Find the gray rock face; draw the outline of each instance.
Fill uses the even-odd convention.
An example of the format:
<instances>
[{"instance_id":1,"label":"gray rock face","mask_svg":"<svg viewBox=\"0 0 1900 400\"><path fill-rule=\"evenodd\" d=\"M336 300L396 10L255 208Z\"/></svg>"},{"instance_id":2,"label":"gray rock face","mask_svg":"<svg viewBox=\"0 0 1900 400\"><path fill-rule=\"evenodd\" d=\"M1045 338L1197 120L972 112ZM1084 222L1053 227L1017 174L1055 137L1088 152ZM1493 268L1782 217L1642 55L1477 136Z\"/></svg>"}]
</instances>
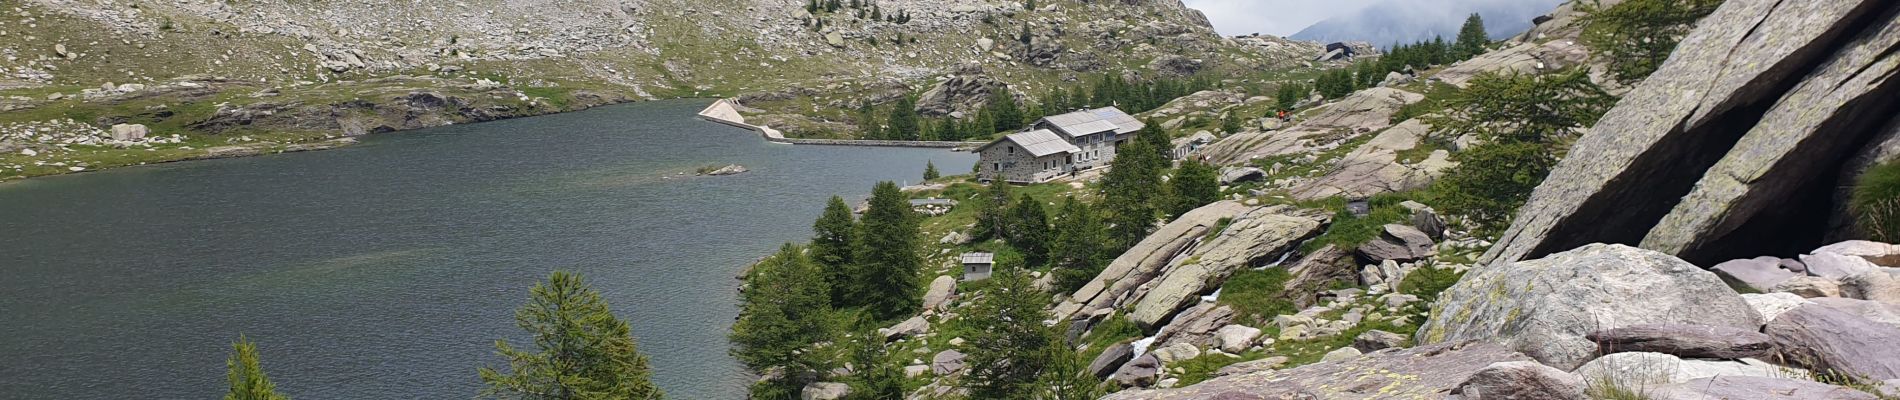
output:
<instances>
[{"instance_id":1,"label":"gray rock face","mask_svg":"<svg viewBox=\"0 0 1900 400\"><path fill-rule=\"evenodd\" d=\"M1900 281L1886 271L1875 270L1848 277L1841 282L1842 293L1845 297L1879 302L1889 304L1900 305Z\"/></svg>"},{"instance_id":2,"label":"gray rock face","mask_svg":"<svg viewBox=\"0 0 1900 400\"><path fill-rule=\"evenodd\" d=\"M1386 261L1410 262L1436 255L1436 246L1430 236L1409 225L1395 224L1386 224L1383 228L1381 236L1358 247L1357 254L1366 261L1376 263Z\"/></svg>"},{"instance_id":3,"label":"gray rock face","mask_svg":"<svg viewBox=\"0 0 1900 400\"><path fill-rule=\"evenodd\" d=\"M1148 64L1148 69L1164 74L1174 76L1186 76L1191 75L1201 70L1202 66L1202 61L1188 58L1178 55L1170 54L1161 56L1156 58Z\"/></svg>"},{"instance_id":4,"label":"gray rock face","mask_svg":"<svg viewBox=\"0 0 1900 400\"><path fill-rule=\"evenodd\" d=\"M1160 275L1168 263L1195 241L1200 239L1223 218L1232 218L1253 209L1236 201L1221 201L1189 212L1164 225L1111 262L1100 274L1055 307L1052 314L1059 319L1069 319L1080 313L1106 308L1117 308L1124 304L1129 293Z\"/></svg>"},{"instance_id":5,"label":"gray rock face","mask_svg":"<svg viewBox=\"0 0 1900 400\"><path fill-rule=\"evenodd\" d=\"M1134 350L1133 345L1129 343L1121 343L1109 347L1095 359L1091 363L1088 368L1089 373L1098 379L1107 379L1122 365L1127 363L1133 358Z\"/></svg>"},{"instance_id":6,"label":"gray rock face","mask_svg":"<svg viewBox=\"0 0 1900 400\"><path fill-rule=\"evenodd\" d=\"M1249 160L1280 155L1305 153L1334 147L1348 138L1385 129L1393 125L1390 119L1402 106L1423 100L1423 95L1390 88L1375 88L1357 92L1336 102L1326 105L1314 116L1284 129L1272 131L1250 131L1228 136L1204 148L1199 152L1208 156L1213 163L1221 165L1243 164ZM1316 143L1312 137L1335 137L1339 141ZM1337 135L1341 131L1357 133L1354 135Z\"/></svg>"},{"instance_id":7,"label":"gray rock face","mask_svg":"<svg viewBox=\"0 0 1900 400\"><path fill-rule=\"evenodd\" d=\"M1782 268L1779 258L1771 257L1760 257L1752 259L1741 259L1724 262L1709 269L1725 280L1742 287L1746 287L1759 292L1768 292L1781 283L1795 277L1797 273Z\"/></svg>"},{"instance_id":8,"label":"gray rock face","mask_svg":"<svg viewBox=\"0 0 1900 400\"><path fill-rule=\"evenodd\" d=\"M111 135L114 140L127 141L144 139L149 134L149 128L141 124L119 124L111 126Z\"/></svg>"},{"instance_id":9,"label":"gray rock face","mask_svg":"<svg viewBox=\"0 0 1900 400\"><path fill-rule=\"evenodd\" d=\"M1275 356L1261 359L1241 362L1229 365L1221 368L1215 372L1215 376L1225 376L1261 372L1276 369L1287 362L1289 358L1282 356Z\"/></svg>"},{"instance_id":10,"label":"gray rock face","mask_svg":"<svg viewBox=\"0 0 1900 400\"><path fill-rule=\"evenodd\" d=\"M1773 338L1784 361L1818 371L1829 371L1877 380L1900 379L1900 345L1900 330L1859 316L1821 305L1806 305L1787 312L1766 326L1766 333Z\"/></svg>"},{"instance_id":11,"label":"gray rock face","mask_svg":"<svg viewBox=\"0 0 1900 400\"><path fill-rule=\"evenodd\" d=\"M894 340L916 336L927 332L929 325L928 321L921 316L915 316L897 324L889 328L880 328L878 332L888 340Z\"/></svg>"},{"instance_id":12,"label":"gray rock face","mask_svg":"<svg viewBox=\"0 0 1900 400\"><path fill-rule=\"evenodd\" d=\"M1733 399L1768 400L1796 400L1819 399L1844 400L1878 400L1871 394L1848 388L1804 380L1773 377L1747 376L1719 376L1693 380L1659 387L1649 393L1649 398L1660 400L1710 400Z\"/></svg>"},{"instance_id":13,"label":"gray rock face","mask_svg":"<svg viewBox=\"0 0 1900 400\"><path fill-rule=\"evenodd\" d=\"M1208 302L1199 304L1182 312L1170 323L1155 334L1154 348L1164 348L1184 344L1196 347L1212 346L1216 336L1217 330L1232 323L1236 313L1231 307L1217 303Z\"/></svg>"},{"instance_id":14,"label":"gray rock face","mask_svg":"<svg viewBox=\"0 0 1900 400\"><path fill-rule=\"evenodd\" d=\"M1773 354L1773 342L1771 338L1752 329L1674 324L1649 324L1610 329L1592 333L1585 337L1598 345L1602 354L1624 352L1654 352L1690 358L1736 359L1741 358L1764 358Z\"/></svg>"},{"instance_id":15,"label":"gray rock face","mask_svg":"<svg viewBox=\"0 0 1900 400\"><path fill-rule=\"evenodd\" d=\"M1896 305L1863 300L1843 298L1814 298L1806 300L1804 304L1816 304L1865 318L1871 321L1900 329L1900 305Z\"/></svg>"},{"instance_id":16,"label":"gray rock face","mask_svg":"<svg viewBox=\"0 0 1900 400\"><path fill-rule=\"evenodd\" d=\"M848 384L836 382L814 382L804 387L801 391L800 396L801 400L835 400L842 399L850 394L850 387Z\"/></svg>"},{"instance_id":17,"label":"gray rock face","mask_svg":"<svg viewBox=\"0 0 1900 400\"><path fill-rule=\"evenodd\" d=\"M1258 182L1264 179L1266 172L1260 168L1252 167L1229 167L1221 169L1220 182L1224 184L1232 185L1230 184L1249 182Z\"/></svg>"},{"instance_id":18,"label":"gray rock face","mask_svg":"<svg viewBox=\"0 0 1900 400\"><path fill-rule=\"evenodd\" d=\"M937 375L949 375L963 370L965 366L965 360L968 356L956 350L945 350L936 354L932 357L931 368L932 372Z\"/></svg>"},{"instance_id":19,"label":"gray rock face","mask_svg":"<svg viewBox=\"0 0 1900 400\"><path fill-rule=\"evenodd\" d=\"M941 310L955 293L956 283L956 278L947 275L943 275L934 279L930 284L923 299L923 306L925 310Z\"/></svg>"},{"instance_id":20,"label":"gray rock face","mask_svg":"<svg viewBox=\"0 0 1900 400\"><path fill-rule=\"evenodd\" d=\"M1351 252L1329 244L1304 256L1289 266L1289 273L1293 276L1283 286L1282 297L1291 301L1299 308L1309 307L1318 302L1318 295L1340 283L1358 284L1357 264Z\"/></svg>"},{"instance_id":21,"label":"gray rock face","mask_svg":"<svg viewBox=\"0 0 1900 400\"><path fill-rule=\"evenodd\" d=\"M1826 278L1811 276L1797 276L1782 282L1771 290L1775 292L1785 292L1808 298L1827 297L1839 297L1841 293L1838 283Z\"/></svg>"},{"instance_id":22,"label":"gray rock face","mask_svg":"<svg viewBox=\"0 0 1900 400\"><path fill-rule=\"evenodd\" d=\"M1859 257L1876 265L1888 267L1900 267L1900 245L1861 240L1850 240L1824 246L1814 251L1814 253L1828 253Z\"/></svg>"},{"instance_id":23,"label":"gray rock face","mask_svg":"<svg viewBox=\"0 0 1900 400\"><path fill-rule=\"evenodd\" d=\"M987 75L982 68L973 66L964 66L952 77L937 84L918 98L915 109L919 114L927 116L946 116L956 112L966 115L979 109L990 101L991 96L1000 95L1017 96L1006 84Z\"/></svg>"},{"instance_id":24,"label":"gray rock face","mask_svg":"<svg viewBox=\"0 0 1900 400\"><path fill-rule=\"evenodd\" d=\"M1819 252L1800 256L1801 262L1806 266L1808 274L1836 281L1842 280L1848 277L1874 271L1877 267L1863 258L1826 252Z\"/></svg>"},{"instance_id":25,"label":"gray rock face","mask_svg":"<svg viewBox=\"0 0 1900 400\"><path fill-rule=\"evenodd\" d=\"M1241 325L1229 325L1219 329L1215 335L1215 345L1225 352L1237 354L1246 351L1254 345L1263 333L1260 329Z\"/></svg>"},{"instance_id":26,"label":"gray rock face","mask_svg":"<svg viewBox=\"0 0 1900 400\"><path fill-rule=\"evenodd\" d=\"M1211 292L1236 271L1256 265L1295 249L1298 244L1306 239L1320 234L1330 218L1323 213L1293 209L1289 207L1261 207L1234 217L1226 228L1210 240L1204 241L1187 252L1184 258L1169 261L1158 277L1134 291L1132 305L1128 310L1127 318L1146 329L1152 330L1177 312L1198 302L1202 294Z\"/></svg>"},{"instance_id":27,"label":"gray rock face","mask_svg":"<svg viewBox=\"0 0 1900 400\"><path fill-rule=\"evenodd\" d=\"M1298 199L1320 199L1334 196L1355 197L1367 197L1378 194L1415 189L1429 184L1456 163L1449 161L1449 152L1435 151L1425 160L1401 162L1398 152L1413 149L1429 131L1429 126L1416 119L1406 121L1382 131L1369 142L1365 143L1337 161L1330 172L1293 188L1290 193Z\"/></svg>"},{"instance_id":28,"label":"gray rock face","mask_svg":"<svg viewBox=\"0 0 1900 400\"><path fill-rule=\"evenodd\" d=\"M1837 154L1871 129L1856 129L1865 119L1890 117L1896 104L1871 99L1892 98L1900 80L1884 79L1896 59L1877 50L1895 23L1872 20L1886 2L1873 0L1821 1L1733 0L1724 3L1683 40L1669 60L1625 97L1580 139L1531 196L1514 221L1483 259L1487 263L1539 257L1590 243L1638 243L1703 263L1804 244L1781 235L1757 234L1810 210L1824 216L1827 204L1811 204L1794 195L1807 188L1834 184L1828 170L1852 155ZM1774 104L1763 119L1761 104ZM1731 177L1740 182L1716 183Z\"/></svg>"},{"instance_id":29,"label":"gray rock face","mask_svg":"<svg viewBox=\"0 0 1900 400\"><path fill-rule=\"evenodd\" d=\"M1403 346L1408 339L1406 336L1394 333L1378 330L1369 330L1354 338L1352 347L1364 353L1368 353L1389 348L1395 348Z\"/></svg>"},{"instance_id":30,"label":"gray rock face","mask_svg":"<svg viewBox=\"0 0 1900 400\"><path fill-rule=\"evenodd\" d=\"M1579 376L1531 361L1515 361L1494 363L1478 371L1452 392L1462 399L1480 400L1489 399L1538 400L1586 400L1584 380Z\"/></svg>"},{"instance_id":31,"label":"gray rock face","mask_svg":"<svg viewBox=\"0 0 1900 400\"><path fill-rule=\"evenodd\" d=\"M1596 355L1597 346L1585 336L1596 330L1647 324L1693 324L1751 330L1761 326L1760 316L1716 275L1664 254L1620 245L1593 244L1537 260L1501 264L1473 270L1441 295L1429 318L1419 331L1418 342L1427 344L1472 340L1493 340L1560 369L1574 368Z\"/></svg>"},{"instance_id":32,"label":"gray rock face","mask_svg":"<svg viewBox=\"0 0 1900 400\"><path fill-rule=\"evenodd\" d=\"M1153 354L1147 354L1136 358L1120 367L1114 374L1112 379L1125 387L1145 387L1153 384L1159 372L1160 362Z\"/></svg>"},{"instance_id":33,"label":"gray rock face","mask_svg":"<svg viewBox=\"0 0 1900 400\"><path fill-rule=\"evenodd\" d=\"M1155 399L1302 399L1369 398L1375 395L1379 398L1439 398L1483 368L1497 362L1528 361L1527 357L1494 344L1471 342L1462 342L1423 346L1406 350L1381 352L1337 362L1316 363L1295 368L1228 375L1183 388L1156 390L1126 390L1103 398L1110 400Z\"/></svg>"},{"instance_id":34,"label":"gray rock face","mask_svg":"<svg viewBox=\"0 0 1900 400\"><path fill-rule=\"evenodd\" d=\"M1790 293L1767 293L1765 294L1742 294L1743 299L1762 316L1764 323L1770 322L1782 314L1797 307L1812 303L1801 296Z\"/></svg>"}]
</instances>

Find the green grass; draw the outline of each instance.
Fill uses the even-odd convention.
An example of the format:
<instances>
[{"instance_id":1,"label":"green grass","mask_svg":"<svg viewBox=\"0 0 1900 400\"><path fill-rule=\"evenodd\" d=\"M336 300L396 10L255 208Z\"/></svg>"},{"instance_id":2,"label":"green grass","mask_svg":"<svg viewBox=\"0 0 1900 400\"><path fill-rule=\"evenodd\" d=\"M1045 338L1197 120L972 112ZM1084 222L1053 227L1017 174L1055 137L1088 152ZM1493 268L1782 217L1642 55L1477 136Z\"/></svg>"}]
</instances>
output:
<instances>
[{"instance_id":1,"label":"green grass","mask_svg":"<svg viewBox=\"0 0 1900 400\"><path fill-rule=\"evenodd\" d=\"M1285 268L1274 267L1259 270L1247 269L1236 273L1223 284L1218 302L1233 308L1236 313L1236 321L1260 325L1271 321L1274 316L1292 314L1299 311L1293 302L1282 295L1285 283L1293 277Z\"/></svg>"},{"instance_id":2,"label":"green grass","mask_svg":"<svg viewBox=\"0 0 1900 400\"><path fill-rule=\"evenodd\" d=\"M1855 186L1850 204L1859 216L1858 227L1868 239L1891 243L1900 241L1900 161L1893 161L1872 167L1862 175Z\"/></svg>"},{"instance_id":3,"label":"green grass","mask_svg":"<svg viewBox=\"0 0 1900 400\"><path fill-rule=\"evenodd\" d=\"M1335 210L1336 214L1326 232L1302 245L1302 252L1309 253L1329 245L1350 249L1379 237L1383 232L1383 225L1406 221L1411 215L1410 210L1398 204L1410 198L1410 193L1379 194L1368 201L1370 208L1368 215L1363 217L1355 216L1344 209L1344 201L1336 198L1324 204L1328 210Z\"/></svg>"},{"instance_id":4,"label":"green grass","mask_svg":"<svg viewBox=\"0 0 1900 400\"><path fill-rule=\"evenodd\" d=\"M1104 351L1114 345L1144 337L1144 333L1137 324L1118 314L1107 317L1092 328L1090 332L1078 341L1078 345L1087 345L1087 350L1081 354L1084 360L1092 361Z\"/></svg>"},{"instance_id":5,"label":"green grass","mask_svg":"<svg viewBox=\"0 0 1900 400\"><path fill-rule=\"evenodd\" d=\"M1446 290L1459 281L1464 274L1450 269L1443 269L1430 265L1422 265L1406 275L1401 281L1398 289L1400 293L1418 296L1423 304L1430 304L1436 300L1439 294Z\"/></svg>"},{"instance_id":6,"label":"green grass","mask_svg":"<svg viewBox=\"0 0 1900 400\"><path fill-rule=\"evenodd\" d=\"M1458 87L1449 84L1439 83L1426 83L1421 92L1425 95L1424 99L1418 102L1402 106L1389 120L1394 124L1444 110L1446 100L1457 97L1461 91Z\"/></svg>"}]
</instances>

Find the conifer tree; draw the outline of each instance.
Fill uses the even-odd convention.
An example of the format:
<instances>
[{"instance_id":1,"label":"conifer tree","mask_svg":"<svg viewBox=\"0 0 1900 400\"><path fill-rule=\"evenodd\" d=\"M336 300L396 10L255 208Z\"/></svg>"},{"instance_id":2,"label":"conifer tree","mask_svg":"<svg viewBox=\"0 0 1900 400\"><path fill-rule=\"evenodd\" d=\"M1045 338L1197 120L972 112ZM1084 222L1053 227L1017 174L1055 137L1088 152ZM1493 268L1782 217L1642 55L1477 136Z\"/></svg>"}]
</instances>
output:
<instances>
[{"instance_id":1,"label":"conifer tree","mask_svg":"<svg viewBox=\"0 0 1900 400\"><path fill-rule=\"evenodd\" d=\"M1061 206L1054 224L1055 234L1050 249L1052 272L1056 277L1056 286L1062 293L1069 293L1079 288L1097 276L1110 260L1110 255L1104 245L1108 235L1100 217L1089 204L1080 201L1073 197L1067 197Z\"/></svg>"},{"instance_id":2,"label":"conifer tree","mask_svg":"<svg viewBox=\"0 0 1900 400\"><path fill-rule=\"evenodd\" d=\"M1159 180L1165 161L1148 140L1138 138L1117 149L1117 159L1102 180L1103 200L1102 205L1111 226L1109 242L1113 244L1113 250L1118 251L1131 247L1147 236L1155 221L1158 196L1164 189ZM1151 124L1144 129L1141 135L1158 135L1158 128Z\"/></svg>"},{"instance_id":3,"label":"conifer tree","mask_svg":"<svg viewBox=\"0 0 1900 400\"><path fill-rule=\"evenodd\" d=\"M1458 59L1466 59L1483 53L1490 40L1484 26L1483 18L1478 13L1472 13L1461 28L1455 44L1455 52Z\"/></svg>"},{"instance_id":4,"label":"conifer tree","mask_svg":"<svg viewBox=\"0 0 1900 400\"><path fill-rule=\"evenodd\" d=\"M1024 114L1015 98L1004 88L993 89L987 109L995 117L993 132L1005 132L1012 131L1022 126Z\"/></svg>"},{"instance_id":5,"label":"conifer tree","mask_svg":"<svg viewBox=\"0 0 1900 400\"><path fill-rule=\"evenodd\" d=\"M934 165L935 162L927 161L925 170L923 174L923 177L925 181L935 180L940 178L940 173Z\"/></svg>"},{"instance_id":6,"label":"conifer tree","mask_svg":"<svg viewBox=\"0 0 1900 400\"><path fill-rule=\"evenodd\" d=\"M1211 166L1198 161L1185 161L1175 173L1173 179L1169 181L1173 203L1168 212L1169 215L1177 217L1195 209L1220 200L1218 172Z\"/></svg>"},{"instance_id":7,"label":"conifer tree","mask_svg":"<svg viewBox=\"0 0 1900 400\"><path fill-rule=\"evenodd\" d=\"M1010 185L999 178L991 182L977 204L977 212L975 228L971 234L976 240L1004 239L1009 233L1009 213L1012 199Z\"/></svg>"},{"instance_id":8,"label":"conifer tree","mask_svg":"<svg viewBox=\"0 0 1900 400\"><path fill-rule=\"evenodd\" d=\"M998 258L993 280L995 285L980 298L966 317L966 323L973 328L969 336L968 374L960 381L969 392L970 398L983 399L1031 399L1043 389L1038 386L1045 372L1055 363L1053 347L1063 345L1055 331L1041 322L1049 317L1044 311L1050 295L1033 287L1020 259L1005 256Z\"/></svg>"},{"instance_id":9,"label":"conifer tree","mask_svg":"<svg viewBox=\"0 0 1900 400\"><path fill-rule=\"evenodd\" d=\"M229 390L224 397L225 400L288 400L288 397L276 393L275 386L261 368L254 343L241 335L233 345L234 352L227 361L227 378L230 385Z\"/></svg>"},{"instance_id":10,"label":"conifer tree","mask_svg":"<svg viewBox=\"0 0 1900 400\"><path fill-rule=\"evenodd\" d=\"M892 319L917 312L921 302L920 283L917 278L922 266L919 218L914 215L907 200L894 183L885 180L875 186L868 208L861 219L857 239L855 260L859 266L857 272L862 284L856 293L874 317L881 320Z\"/></svg>"},{"instance_id":11,"label":"conifer tree","mask_svg":"<svg viewBox=\"0 0 1900 400\"><path fill-rule=\"evenodd\" d=\"M853 244L857 228L852 211L841 197L833 196L829 201L822 215L814 224L814 233L809 250L811 260L820 268L827 284L834 289L831 294L835 306L849 305L853 294L843 289L854 287L851 283L854 277Z\"/></svg>"},{"instance_id":12,"label":"conifer tree","mask_svg":"<svg viewBox=\"0 0 1900 400\"><path fill-rule=\"evenodd\" d=\"M847 400L878 400L901 399L905 397L904 385L905 377L902 371L897 366L900 360L894 360L889 351L889 346L882 335L867 330L853 335L858 338L852 343L853 347L850 355L853 365L862 366L860 371L850 378L856 381L851 393L846 396Z\"/></svg>"},{"instance_id":13,"label":"conifer tree","mask_svg":"<svg viewBox=\"0 0 1900 400\"><path fill-rule=\"evenodd\" d=\"M946 117L940 121L936 130L939 140L952 141L958 141L963 140L966 136L960 128L960 124L957 123L955 119Z\"/></svg>"},{"instance_id":14,"label":"conifer tree","mask_svg":"<svg viewBox=\"0 0 1900 400\"><path fill-rule=\"evenodd\" d=\"M518 349L499 339L496 343L498 353L508 360L510 373L486 367L479 368L480 378L488 387L481 393L485 396L499 398L564 399L656 399L662 397L662 391L650 381L650 368L647 358L639 353L628 324L614 315L601 295L586 284L579 275L558 271L532 289L529 303L516 312L517 325L533 335L534 351Z\"/></svg>"},{"instance_id":15,"label":"conifer tree","mask_svg":"<svg viewBox=\"0 0 1900 400\"><path fill-rule=\"evenodd\" d=\"M785 388L800 388L808 383L806 377L816 376L816 372L828 369L827 360L815 352L817 344L831 340L832 332L829 324L831 296L819 270L798 246L787 244L776 254L754 265L745 280L745 289L741 294L741 311L729 337L733 345L731 354L753 371L777 370L783 372L781 382L765 382L766 385L779 385Z\"/></svg>"},{"instance_id":16,"label":"conifer tree","mask_svg":"<svg viewBox=\"0 0 1900 400\"><path fill-rule=\"evenodd\" d=\"M1025 192L1011 208L1011 216L1009 242L1015 249L1022 253L1027 265L1042 265L1048 261L1048 247L1052 235L1045 209L1041 203Z\"/></svg>"},{"instance_id":17,"label":"conifer tree","mask_svg":"<svg viewBox=\"0 0 1900 400\"><path fill-rule=\"evenodd\" d=\"M899 99L891 111L888 121L889 131L888 136L900 140L916 140L918 136L919 125L918 116L915 110L915 98L907 95Z\"/></svg>"}]
</instances>

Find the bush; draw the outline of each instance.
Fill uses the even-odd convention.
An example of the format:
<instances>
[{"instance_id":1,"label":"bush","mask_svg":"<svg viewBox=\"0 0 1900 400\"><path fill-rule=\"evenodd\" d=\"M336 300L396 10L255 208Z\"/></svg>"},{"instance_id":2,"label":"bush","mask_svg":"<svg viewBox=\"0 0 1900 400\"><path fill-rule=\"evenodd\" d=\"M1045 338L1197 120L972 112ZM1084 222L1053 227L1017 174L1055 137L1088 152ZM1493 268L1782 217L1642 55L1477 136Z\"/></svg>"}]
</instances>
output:
<instances>
[{"instance_id":1,"label":"bush","mask_svg":"<svg viewBox=\"0 0 1900 400\"><path fill-rule=\"evenodd\" d=\"M1285 268L1273 267L1259 270L1248 269L1238 272L1226 281L1221 288L1219 302L1230 306L1236 310L1236 321L1265 321L1279 315L1295 314L1299 311L1293 302L1281 296L1285 283L1293 277Z\"/></svg>"},{"instance_id":2,"label":"bush","mask_svg":"<svg viewBox=\"0 0 1900 400\"><path fill-rule=\"evenodd\" d=\"M1463 274L1450 269L1442 269L1427 265L1418 268L1403 277L1397 290L1401 293L1418 296L1425 305L1435 302L1439 293L1443 292L1460 280Z\"/></svg>"},{"instance_id":3,"label":"bush","mask_svg":"<svg viewBox=\"0 0 1900 400\"><path fill-rule=\"evenodd\" d=\"M1620 80L1627 82L1642 80L1654 72L1666 61L1681 39L1693 29L1694 23L1715 10L1724 0L1630 0L1605 8L1587 4L1581 10L1586 13L1582 38L1586 45L1607 57L1613 74Z\"/></svg>"},{"instance_id":4,"label":"bush","mask_svg":"<svg viewBox=\"0 0 1900 400\"><path fill-rule=\"evenodd\" d=\"M1575 69L1544 76L1485 74L1476 78L1459 95L1447 100L1443 115L1426 118L1438 132L1437 140L1469 134L1477 137L1481 143L1452 156L1460 164L1448 170L1432 189L1438 200L1434 205L1447 213L1466 216L1475 224L1477 233L1487 235L1501 231L1535 188L1542 182L1577 129L1592 125L1615 103L1615 98L1590 81L1586 70Z\"/></svg>"},{"instance_id":5,"label":"bush","mask_svg":"<svg viewBox=\"0 0 1900 400\"><path fill-rule=\"evenodd\" d=\"M1868 239L1891 243L1900 242L1900 161L1894 161L1872 167L1861 176L1854 189L1849 207L1858 215L1858 228Z\"/></svg>"}]
</instances>

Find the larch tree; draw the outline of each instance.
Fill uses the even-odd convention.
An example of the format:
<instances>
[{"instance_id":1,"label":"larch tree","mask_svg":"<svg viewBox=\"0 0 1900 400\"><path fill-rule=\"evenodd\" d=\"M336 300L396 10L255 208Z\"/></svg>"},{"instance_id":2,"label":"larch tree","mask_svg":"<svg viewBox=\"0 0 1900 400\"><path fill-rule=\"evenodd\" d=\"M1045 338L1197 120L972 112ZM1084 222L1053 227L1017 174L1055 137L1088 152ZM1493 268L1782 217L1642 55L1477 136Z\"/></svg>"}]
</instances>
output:
<instances>
[{"instance_id":1,"label":"larch tree","mask_svg":"<svg viewBox=\"0 0 1900 400\"><path fill-rule=\"evenodd\" d=\"M965 323L972 328L968 335L969 353L967 375L960 381L969 392L970 398L985 399L1017 399L1034 398L1040 391L1045 372L1057 362L1052 347L1063 346L1062 341L1053 328L1044 325L1042 321L1048 318L1045 309L1050 298L1048 294L1035 288L1023 267L1022 260L1011 257L999 257L993 278L994 286L979 298L965 317Z\"/></svg>"},{"instance_id":2,"label":"larch tree","mask_svg":"<svg viewBox=\"0 0 1900 400\"><path fill-rule=\"evenodd\" d=\"M1102 180L1103 201L1102 208L1107 214L1106 220L1111 224L1109 241L1117 251L1131 247L1147 236L1156 220L1158 200L1162 198L1164 188L1160 179L1166 162L1149 141L1138 138L1117 149L1117 159ZM1142 135L1151 135L1160 130L1152 125L1142 131Z\"/></svg>"},{"instance_id":3,"label":"larch tree","mask_svg":"<svg viewBox=\"0 0 1900 400\"><path fill-rule=\"evenodd\" d=\"M856 244L857 278L861 283L855 292L866 304L868 311L878 319L893 319L917 312L921 304L921 283L916 279L923 265L919 226L920 220L911 209L907 199L893 182L885 181L875 185L868 209L861 219Z\"/></svg>"},{"instance_id":4,"label":"larch tree","mask_svg":"<svg viewBox=\"0 0 1900 400\"><path fill-rule=\"evenodd\" d=\"M983 195L977 200L976 221L971 236L978 241L1007 238L1008 233L1009 211L1012 201L1010 184L1003 182L999 177L988 185Z\"/></svg>"},{"instance_id":5,"label":"larch tree","mask_svg":"<svg viewBox=\"0 0 1900 400\"><path fill-rule=\"evenodd\" d=\"M831 292L832 304L839 307L852 305L852 294L847 289L853 287L855 265L853 244L857 228L852 211L841 197L833 196L829 201L822 215L814 224L814 233L809 250L810 258L818 267L827 284L834 288Z\"/></svg>"},{"instance_id":6,"label":"larch tree","mask_svg":"<svg viewBox=\"0 0 1900 400\"><path fill-rule=\"evenodd\" d=\"M1108 235L1100 218L1091 206L1071 196L1063 201L1054 224L1056 234L1050 248L1050 260L1058 289L1064 293L1072 292L1097 276L1110 260L1112 256L1104 246Z\"/></svg>"},{"instance_id":7,"label":"larch tree","mask_svg":"<svg viewBox=\"0 0 1900 400\"><path fill-rule=\"evenodd\" d=\"M1188 212L1219 200L1219 174L1211 165L1197 161L1185 161L1176 171L1169 183L1172 188L1172 204L1167 214L1178 217Z\"/></svg>"},{"instance_id":8,"label":"larch tree","mask_svg":"<svg viewBox=\"0 0 1900 400\"><path fill-rule=\"evenodd\" d=\"M276 393L275 386L262 370L254 343L241 335L233 345L234 352L227 361L227 378L230 385L229 390L224 397L225 400L288 400L288 397Z\"/></svg>"},{"instance_id":9,"label":"larch tree","mask_svg":"<svg viewBox=\"0 0 1900 400\"><path fill-rule=\"evenodd\" d=\"M1479 14L1473 13L1467 19L1461 28L1454 44L1454 48L1458 59L1466 59L1484 53L1490 41L1488 34L1485 29L1483 19Z\"/></svg>"},{"instance_id":10,"label":"larch tree","mask_svg":"<svg viewBox=\"0 0 1900 400\"><path fill-rule=\"evenodd\" d=\"M1013 247L1023 254L1028 265L1042 265L1047 262L1052 234L1046 211L1041 203L1025 192L1011 208L1008 241Z\"/></svg>"},{"instance_id":11,"label":"larch tree","mask_svg":"<svg viewBox=\"0 0 1900 400\"><path fill-rule=\"evenodd\" d=\"M479 368L480 379L488 386L480 393L486 397L510 399L561 400L574 399L659 399L664 393L650 381L651 369L647 358L639 353L628 323L613 315L606 301L577 274L557 270L546 281L533 286L528 304L516 312L517 325L531 334L534 349L518 349L502 340L495 342L498 353L509 361L508 372L486 367Z\"/></svg>"},{"instance_id":12,"label":"larch tree","mask_svg":"<svg viewBox=\"0 0 1900 400\"><path fill-rule=\"evenodd\" d=\"M833 334L830 325L831 309L828 287L818 269L801 248L787 244L776 254L757 263L747 276L745 288L741 295L741 311L729 337L733 346L731 354L755 372L775 370L784 372L776 382L761 383L792 389L803 387L820 372L828 369L827 360L816 351L819 343L831 341Z\"/></svg>"}]
</instances>

